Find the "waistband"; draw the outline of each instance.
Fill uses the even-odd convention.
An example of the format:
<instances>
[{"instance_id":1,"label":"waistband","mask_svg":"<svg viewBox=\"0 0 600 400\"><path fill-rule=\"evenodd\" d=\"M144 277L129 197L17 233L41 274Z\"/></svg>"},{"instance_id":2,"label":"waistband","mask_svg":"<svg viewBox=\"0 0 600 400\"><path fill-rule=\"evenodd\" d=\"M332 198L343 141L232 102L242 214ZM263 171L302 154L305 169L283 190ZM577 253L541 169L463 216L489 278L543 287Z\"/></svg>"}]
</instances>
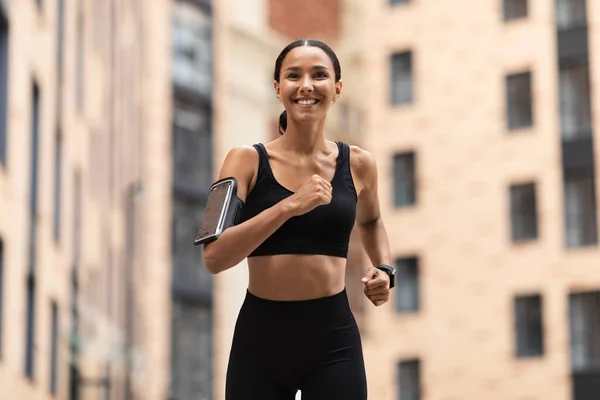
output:
<instances>
[{"instance_id":1,"label":"waistband","mask_svg":"<svg viewBox=\"0 0 600 400\"><path fill-rule=\"evenodd\" d=\"M334 317L343 317L351 314L346 287L340 292L330 296L319 298L304 300L273 300L261 298L247 291L242 309L257 311L264 315L268 315L272 320L290 317L297 319L308 319L313 320L328 319Z\"/></svg>"}]
</instances>

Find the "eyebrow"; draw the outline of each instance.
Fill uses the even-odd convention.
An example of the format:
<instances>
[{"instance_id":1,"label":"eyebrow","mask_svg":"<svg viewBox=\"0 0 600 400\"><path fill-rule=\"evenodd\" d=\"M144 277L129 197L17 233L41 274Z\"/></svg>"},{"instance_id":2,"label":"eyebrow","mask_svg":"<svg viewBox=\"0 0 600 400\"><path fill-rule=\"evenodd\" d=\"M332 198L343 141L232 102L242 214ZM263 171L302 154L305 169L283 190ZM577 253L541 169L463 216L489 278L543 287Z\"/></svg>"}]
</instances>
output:
<instances>
[{"instance_id":1,"label":"eyebrow","mask_svg":"<svg viewBox=\"0 0 600 400\"><path fill-rule=\"evenodd\" d=\"M312 69L321 70L328 70L328 67L324 65L316 65L312 67ZM291 66L286 69L286 71L297 71L302 69L301 67L297 66Z\"/></svg>"}]
</instances>

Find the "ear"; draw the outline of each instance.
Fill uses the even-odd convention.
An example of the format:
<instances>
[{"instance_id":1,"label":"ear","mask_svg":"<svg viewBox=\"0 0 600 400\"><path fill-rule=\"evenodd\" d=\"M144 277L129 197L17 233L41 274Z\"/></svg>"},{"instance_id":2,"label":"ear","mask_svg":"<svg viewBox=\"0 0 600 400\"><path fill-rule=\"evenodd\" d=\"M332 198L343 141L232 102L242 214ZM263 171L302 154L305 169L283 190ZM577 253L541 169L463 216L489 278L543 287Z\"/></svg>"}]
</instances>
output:
<instances>
[{"instance_id":1,"label":"ear","mask_svg":"<svg viewBox=\"0 0 600 400\"><path fill-rule=\"evenodd\" d=\"M334 93L332 100L332 104L336 102L339 98L341 94L343 86L343 84L342 80L339 80L336 84L335 90Z\"/></svg>"},{"instance_id":2,"label":"ear","mask_svg":"<svg viewBox=\"0 0 600 400\"><path fill-rule=\"evenodd\" d=\"M281 92L279 83L275 80L274 79L273 83L275 91L276 96L277 98L280 102L282 101L281 96Z\"/></svg>"}]
</instances>

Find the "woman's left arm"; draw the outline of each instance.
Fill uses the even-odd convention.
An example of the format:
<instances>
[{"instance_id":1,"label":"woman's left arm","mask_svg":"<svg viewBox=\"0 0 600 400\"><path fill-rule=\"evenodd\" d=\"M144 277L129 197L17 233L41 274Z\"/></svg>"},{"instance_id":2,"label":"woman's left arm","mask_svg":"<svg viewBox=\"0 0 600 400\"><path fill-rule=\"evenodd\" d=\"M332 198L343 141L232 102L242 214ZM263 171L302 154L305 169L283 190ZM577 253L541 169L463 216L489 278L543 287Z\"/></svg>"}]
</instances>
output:
<instances>
[{"instance_id":1,"label":"woman's left arm","mask_svg":"<svg viewBox=\"0 0 600 400\"><path fill-rule=\"evenodd\" d=\"M391 260L388 236L381 217L378 193L378 174L375 159L372 154L353 145L351 151L352 168L359 184L359 190L356 220L363 246L373 266L368 270L362 279L365 286L364 290L365 294L376 307L389 301L390 280L387 273L374 267L381 264L391 265Z\"/></svg>"}]
</instances>

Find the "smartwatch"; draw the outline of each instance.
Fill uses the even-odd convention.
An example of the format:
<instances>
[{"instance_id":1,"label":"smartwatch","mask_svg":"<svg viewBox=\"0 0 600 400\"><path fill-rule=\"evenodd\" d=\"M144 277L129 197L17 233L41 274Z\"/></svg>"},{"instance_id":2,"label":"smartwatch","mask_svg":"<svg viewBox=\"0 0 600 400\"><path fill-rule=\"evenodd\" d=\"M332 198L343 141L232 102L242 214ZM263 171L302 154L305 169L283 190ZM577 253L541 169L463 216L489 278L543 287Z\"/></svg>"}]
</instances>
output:
<instances>
[{"instance_id":1,"label":"smartwatch","mask_svg":"<svg viewBox=\"0 0 600 400\"><path fill-rule=\"evenodd\" d=\"M390 289L394 287L395 285L396 268L393 267L388 265L382 264L375 266L375 268L376 268L387 273L389 277L390 281Z\"/></svg>"}]
</instances>

